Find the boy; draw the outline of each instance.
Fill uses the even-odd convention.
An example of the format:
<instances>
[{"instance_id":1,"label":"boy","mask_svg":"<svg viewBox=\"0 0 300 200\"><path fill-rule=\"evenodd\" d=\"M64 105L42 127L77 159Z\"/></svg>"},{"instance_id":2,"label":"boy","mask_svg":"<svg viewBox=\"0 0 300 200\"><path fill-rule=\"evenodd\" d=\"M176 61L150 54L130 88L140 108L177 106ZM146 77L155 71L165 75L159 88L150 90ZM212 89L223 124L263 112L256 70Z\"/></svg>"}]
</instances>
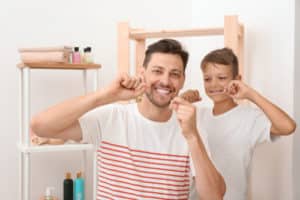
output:
<instances>
[{"instance_id":1,"label":"boy","mask_svg":"<svg viewBox=\"0 0 300 200\"><path fill-rule=\"evenodd\" d=\"M224 178L227 186L225 197L228 200L242 200L247 199L247 187L250 164L254 147L258 144L267 141L271 141L272 136L288 135L294 132L296 125L294 121L285 112L265 98L255 90L241 81L241 77L238 73L238 59L231 49L225 48L215 50L206 55L201 63L201 68L203 72L204 85L206 94L213 102L213 109L202 109L199 114L199 118L202 126L208 135L208 141L214 163ZM194 91L188 91L180 96L191 102L199 100L199 94ZM248 105L238 105L235 100L242 100L246 99L257 105L258 108L254 108Z\"/></svg>"}]
</instances>

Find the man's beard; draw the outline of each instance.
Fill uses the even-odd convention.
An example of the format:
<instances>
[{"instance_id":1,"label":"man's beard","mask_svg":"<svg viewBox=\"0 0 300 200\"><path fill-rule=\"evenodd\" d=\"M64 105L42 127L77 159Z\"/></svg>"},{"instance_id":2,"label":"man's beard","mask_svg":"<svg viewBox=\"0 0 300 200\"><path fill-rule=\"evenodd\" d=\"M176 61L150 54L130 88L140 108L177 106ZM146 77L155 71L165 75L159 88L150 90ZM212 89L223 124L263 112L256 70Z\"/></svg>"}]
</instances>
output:
<instances>
[{"instance_id":1,"label":"man's beard","mask_svg":"<svg viewBox=\"0 0 300 200\"><path fill-rule=\"evenodd\" d=\"M165 108L169 106L171 101L173 98L171 98L168 102L162 103L157 102L154 98L151 92L145 92L146 98L148 98L149 101L154 105L160 108Z\"/></svg>"}]
</instances>

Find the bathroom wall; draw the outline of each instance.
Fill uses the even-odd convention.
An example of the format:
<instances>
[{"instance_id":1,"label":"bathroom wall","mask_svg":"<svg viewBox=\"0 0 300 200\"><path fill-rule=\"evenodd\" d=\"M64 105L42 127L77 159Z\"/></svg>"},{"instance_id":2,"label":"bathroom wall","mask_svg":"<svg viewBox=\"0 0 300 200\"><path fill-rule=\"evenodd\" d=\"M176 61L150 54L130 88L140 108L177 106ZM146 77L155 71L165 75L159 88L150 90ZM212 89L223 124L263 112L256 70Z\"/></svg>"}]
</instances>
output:
<instances>
[{"instance_id":1,"label":"bathroom wall","mask_svg":"<svg viewBox=\"0 0 300 200\"><path fill-rule=\"evenodd\" d=\"M103 67L100 74L100 86L102 87L110 82L116 74L117 56L117 21L129 21L133 27L149 29L174 29L195 27L222 26L224 14L238 14L246 29L245 46L245 80L263 94L291 114L294 114L294 86L298 79L294 79L294 61L294 43L294 0L239 1L235 0L221 1L212 0L208 1L201 0L173 1L169 0L161 1L156 0L148 1L144 0L120 1L98 1L94 0L78 1L47 0L43 1L28 0L24 1L0 1L0 24L1 28L0 47L1 58L0 89L2 93L0 100L1 122L0 128L1 132L0 149L2 153L0 160L1 165L0 176L4 180L0 184L0 193L3 199L17 199L18 177L18 152L16 146L18 139L18 72L16 65L19 61L17 48L24 47L67 45L92 46L96 63L101 63ZM255 153L251 177L252 181L250 199L255 200L259 199L268 200L293 200L292 153L292 137L285 137L274 143L259 146ZM33 70L32 75L31 87L32 113L36 113L48 106L68 98L82 94L83 90L81 73L77 71L51 71ZM46 153L32 156L32 174L33 180L32 199L37 199L48 185L55 186L57 194L61 197L62 193L61 186L65 171L75 172L80 169L81 161L81 155L72 153ZM191 53L191 57L187 70L187 80L185 88L198 88L203 92L199 62L203 55L213 48L223 47L223 37L217 37L180 39ZM87 199L91 199L91 180L87 179L87 186L88 190ZM202 92L204 105L211 104ZM91 169L91 160L89 160L89 169ZM92 171L87 171L90 178ZM298 184L295 179L295 189Z\"/></svg>"}]
</instances>

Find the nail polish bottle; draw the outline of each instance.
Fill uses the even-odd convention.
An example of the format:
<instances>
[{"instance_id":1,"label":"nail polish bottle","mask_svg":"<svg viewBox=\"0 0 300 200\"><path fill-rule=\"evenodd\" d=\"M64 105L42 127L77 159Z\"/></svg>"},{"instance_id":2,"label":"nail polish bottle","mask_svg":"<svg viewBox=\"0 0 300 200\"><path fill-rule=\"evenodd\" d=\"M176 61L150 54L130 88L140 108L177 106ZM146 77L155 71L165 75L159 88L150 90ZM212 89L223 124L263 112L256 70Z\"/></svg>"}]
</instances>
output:
<instances>
[{"instance_id":1,"label":"nail polish bottle","mask_svg":"<svg viewBox=\"0 0 300 200\"><path fill-rule=\"evenodd\" d=\"M81 58L79 50L79 47L74 47L74 50L72 54L72 62L75 64L80 64L81 62Z\"/></svg>"}]
</instances>

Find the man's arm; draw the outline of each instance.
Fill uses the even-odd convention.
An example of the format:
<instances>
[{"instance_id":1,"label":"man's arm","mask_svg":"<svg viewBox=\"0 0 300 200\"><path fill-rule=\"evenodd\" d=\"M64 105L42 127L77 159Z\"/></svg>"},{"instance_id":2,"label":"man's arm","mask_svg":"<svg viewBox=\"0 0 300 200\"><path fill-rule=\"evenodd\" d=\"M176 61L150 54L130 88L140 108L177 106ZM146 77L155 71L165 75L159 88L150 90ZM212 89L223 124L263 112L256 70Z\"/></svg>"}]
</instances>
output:
<instances>
[{"instance_id":1,"label":"man's arm","mask_svg":"<svg viewBox=\"0 0 300 200\"><path fill-rule=\"evenodd\" d=\"M127 100L134 98L139 95L143 92L145 88L145 84L140 81L141 79L134 77L130 77L126 74L120 74L109 86L96 92L91 93L87 95L68 100L56 105L51 107L45 111L42 112L33 117L31 123L31 128L33 132L37 135L41 137L60 138L65 140L70 139L78 141L82 139L82 134L80 126L78 120L82 115L91 110L99 106L100 106L118 101Z\"/></svg>"},{"instance_id":2,"label":"man's arm","mask_svg":"<svg viewBox=\"0 0 300 200\"><path fill-rule=\"evenodd\" d=\"M252 88L248 86L242 82L238 80L234 81L232 81L228 86L226 90L228 94L232 97L236 99L247 99L254 103L264 112L271 122L271 134L276 135L288 135L294 132L296 128L296 124L294 120L285 112L277 106L265 98Z\"/></svg>"},{"instance_id":3,"label":"man's arm","mask_svg":"<svg viewBox=\"0 0 300 200\"><path fill-rule=\"evenodd\" d=\"M176 112L183 134L187 141L193 162L195 170L195 174L196 186L197 192L200 199L209 200L218 200L223 199L226 190L226 186L223 178L217 170L210 159L208 155L205 147L197 129L196 120L196 108L192 104L179 97L175 97L170 106Z\"/></svg>"}]
</instances>

